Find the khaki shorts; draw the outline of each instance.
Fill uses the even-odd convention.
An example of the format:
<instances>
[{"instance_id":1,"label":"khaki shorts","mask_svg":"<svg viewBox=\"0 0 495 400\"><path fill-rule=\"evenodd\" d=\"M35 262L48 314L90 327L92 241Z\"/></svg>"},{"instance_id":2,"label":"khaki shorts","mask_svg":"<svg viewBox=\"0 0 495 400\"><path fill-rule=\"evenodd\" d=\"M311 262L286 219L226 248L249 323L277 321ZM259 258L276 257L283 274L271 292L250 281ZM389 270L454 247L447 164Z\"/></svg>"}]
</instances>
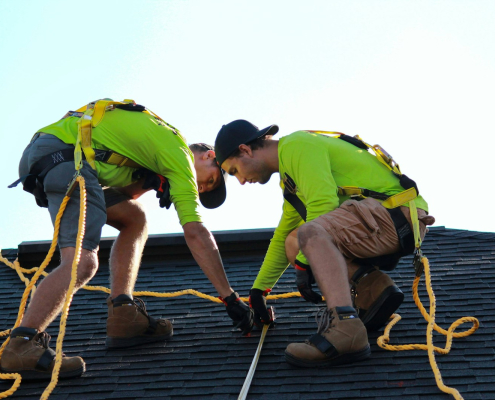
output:
<instances>
[{"instance_id":1,"label":"khaki shorts","mask_svg":"<svg viewBox=\"0 0 495 400\"><path fill-rule=\"evenodd\" d=\"M324 228L340 251L347 259L364 258L369 258L384 255L397 253L400 249L399 241L393 221L386 208L382 206L380 202L370 197L360 201L352 200L347 200L338 208L311 221ZM427 215L426 211L418 208L418 212L421 239L423 239L427 230L426 225L433 224L434 218ZM400 207L410 225L411 221L408 207Z\"/></svg>"}]
</instances>

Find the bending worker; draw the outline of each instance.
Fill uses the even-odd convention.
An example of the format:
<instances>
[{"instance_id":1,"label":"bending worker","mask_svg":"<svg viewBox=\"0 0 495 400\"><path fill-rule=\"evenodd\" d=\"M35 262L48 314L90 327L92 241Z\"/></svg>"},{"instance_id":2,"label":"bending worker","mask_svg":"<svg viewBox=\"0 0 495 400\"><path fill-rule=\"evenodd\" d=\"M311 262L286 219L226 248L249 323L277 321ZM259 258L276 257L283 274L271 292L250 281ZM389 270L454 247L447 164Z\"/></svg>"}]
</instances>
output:
<instances>
[{"instance_id":1,"label":"bending worker","mask_svg":"<svg viewBox=\"0 0 495 400\"><path fill-rule=\"evenodd\" d=\"M304 343L290 343L285 352L287 362L304 367L325 367L362 360L371 356L367 332L381 327L402 303L404 295L387 274L381 271L394 269L400 257L414 251L414 238L407 201L390 208L389 204L405 194L414 198L418 211L421 239L425 234L427 225L433 224L434 218L428 215L428 204L418 195L415 183L404 175L394 173L372 153L367 151L368 146L358 138L341 134L329 135L308 131L295 132L278 140L271 139L278 131L276 124L261 130L246 120L237 120L223 126L215 141L216 160L223 170L236 177L243 186L246 182L264 184L269 181L273 173L279 173L281 186L284 192L283 213L257 277L250 292L250 303L254 310L255 324L271 322L265 298L290 263L295 265L298 289L306 300L318 303L322 297L312 289L313 277L325 298L327 307L320 311L317 333ZM351 200L349 194L359 194Z\"/></svg>"},{"instance_id":2,"label":"bending worker","mask_svg":"<svg viewBox=\"0 0 495 400\"><path fill-rule=\"evenodd\" d=\"M132 296L147 235L146 219L143 208L135 199L152 188L156 189L162 208L174 205L184 232L185 240L195 259L222 298L235 325L246 331L252 330L252 311L230 287L214 237L202 223L199 208L199 200L206 208L216 208L224 202L226 195L223 174L214 160L215 154L211 146L200 144L192 145L190 150L180 132L144 107L129 101L121 103L105 99L90 104L39 130L23 153L19 169L24 188L35 195L38 205L48 207L53 223L75 171L74 150L81 142L84 160L80 173L84 177L87 194L86 229L78 271L76 289L82 288L94 275L98 267L98 248L102 226L107 223L120 231L112 247L110 258L110 270L111 296L107 299L108 311L106 343L108 347L124 347L169 339L173 333L172 323L165 319L155 319L148 314L143 301ZM26 379L50 379L54 364L55 353L48 345L49 337L45 330L61 311L70 281L72 262L75 252L79 213L79 187L77 186L62 217L58 239L62 262L40 284L31 300L19 327L11 332L10 341L3 352L0 369L2 373L19 373ZM79 376L85 371L83 358L63 356L60 378ZM84 121L89 121L89 134L84 126Z\"/></svg>"}]
</instances>

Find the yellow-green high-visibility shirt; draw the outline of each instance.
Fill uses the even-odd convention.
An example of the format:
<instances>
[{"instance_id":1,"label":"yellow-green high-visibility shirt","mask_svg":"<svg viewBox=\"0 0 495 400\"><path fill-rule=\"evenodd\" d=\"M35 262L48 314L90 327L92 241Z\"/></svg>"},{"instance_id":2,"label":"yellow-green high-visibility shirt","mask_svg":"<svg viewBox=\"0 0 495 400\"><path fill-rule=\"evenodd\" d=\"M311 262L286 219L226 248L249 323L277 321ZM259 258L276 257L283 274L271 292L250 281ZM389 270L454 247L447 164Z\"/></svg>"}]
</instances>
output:
<instances>
[{"instance_id":1,"label":"yellow-green high-visibility shirt","mask_svg":"<svg viewBox=\"0 0 495 400\"><path fill-rule=\"evenodd\" d=\"M354 186L364 188L392 196L405 190L399 183L399 179L371 153L335 137L303 131L297 131L279 140L278 148L280 185L283 192L284 188L283 179L287 173L297 185L297 195L306 207L307 213L306 223L337 208L350 197L338 195L338 186ZM276 229L253 287L262 290L271 289L275 284L288 266L285 248L285 240L292 231L304 223L304 221L294 207L284 199L282 217ZM419 196L414 200L418 208L428 211L428 206L423 197ZM304 264L310 264L300 251L296 258Z\"/></svg>"},{"instance_id":2,"label":"yellow-green high-visibility shirt","mask_svg":"<svg viewBox=\"0 0 495 400\"><path fill-rule=\"evenodd\" d=\"M198 211L199 205L199 196L194 165L194 157L180 133L176 132L151 115L141 112L114 109L106 112L102 122L96 127L92 128L92 147L96 149L111 150L128 157L140 165L167 178L170 184L170 197L179 217L181 225L191 222L202 222ZM128 167L120 167L102 162L96 161L96 167L100 184L106 186L123 187L131 184L134 180L132 176L136 169ZM38 131L54 135L67 144L75 145L78 131L77 117L67 117Z\"/></svg>"}]
</instances>

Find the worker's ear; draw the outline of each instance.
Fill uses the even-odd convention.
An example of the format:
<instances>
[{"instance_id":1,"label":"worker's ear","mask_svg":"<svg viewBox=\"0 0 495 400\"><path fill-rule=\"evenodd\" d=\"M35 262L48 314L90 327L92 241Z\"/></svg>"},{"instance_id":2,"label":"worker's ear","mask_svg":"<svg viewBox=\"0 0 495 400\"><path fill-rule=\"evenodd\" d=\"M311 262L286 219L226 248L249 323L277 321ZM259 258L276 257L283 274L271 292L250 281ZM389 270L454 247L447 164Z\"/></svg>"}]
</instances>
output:
<instances>
[{"instance_id":1,"label":"worker's ear","mask_svg":"<svg viewBox=\"0 0 495 400\"><path fill-rule=\"evenodd\" d=\"M212 159L212 160L215 159L216 155L215 151L211 150L209 150L204 153L202 158L205 160Z\"/></svg>"},{"instance_id":2,"label":"worker's ear","mask_svg":"<svg viewBox=\"0 0 495 400\"><path fill-rule=\"evenodd\" d=\"M241 144L240 146L239 144L239 149L241 153L241 156L245 155L252 158L253 156L253 152L250 146L249 146L245 144Z\"/></svg>"}]
</instances>

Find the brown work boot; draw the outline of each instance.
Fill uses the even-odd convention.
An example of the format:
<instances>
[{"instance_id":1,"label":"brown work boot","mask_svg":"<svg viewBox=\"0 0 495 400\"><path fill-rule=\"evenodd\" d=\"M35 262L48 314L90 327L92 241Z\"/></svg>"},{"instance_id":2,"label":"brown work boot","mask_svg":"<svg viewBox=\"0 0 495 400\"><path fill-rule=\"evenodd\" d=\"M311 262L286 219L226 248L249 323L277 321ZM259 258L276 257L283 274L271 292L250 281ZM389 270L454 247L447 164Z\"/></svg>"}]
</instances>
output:
<instances>
[{"instance_id":1,"label":"brown work boot","mask_svg":"<svg viewBox=\"0 0 495 400\"><path fill-rule=\"evenodd\" d=\"M351 307L338 307L330 309L323 308L317 313L316 318L318 329L317 333L312 336L303 343L290 343L285 352L285 357L287 362L294 365L302 367L327 367L350 363L366 359L370 357L371 353L366 330L355 309Z\"/></svg>"},{"instance_id":2,"label":"brown work boot","mask_svg":"<svg viewBox=\"0 0 495 400\"><path fill-rule=\"evenodd\" d=\"M147 313L144 301L138 298L133 299L123 294L118 296L113 300L109 297L107 300L108 309L107 330L106 346L109 348L117 348L134 346L140 344L167 340L173 336L173 327L171 321L164 319L160 319L156 320Z\"/></svg>"},{"instance_id":3,"label":"brown work boot","mask_svg":"<svg viewBox=\"0 0 495 400\"><path fill-rule=\"evenodd\" d=\"M18 373L26 380L50 380L55 362L55 351L48 347L49 342L51 338L46 332L38 332L37 329L18 327L11 332L9 342L5 348L0 360L0 369L1 373ZM62 362L59 374L59 378L69 378L81 376L85 371L85 363L81 357L67 357L63 354Z\"/></svg>"},{"instance_id":4,"label":"brown work boot","mask_svg":"<svg viewBox=\"0 0 495 400\"><path fill-rule=\"evenodd\" d=\"M359 269L354 275L351 280L351 292L355 308L369 333L380 328L386 323L403 302L404 296L403 292L397 287L392 279L385 273L373 267L367 266Z\"/></svg>"}]
</instances>

